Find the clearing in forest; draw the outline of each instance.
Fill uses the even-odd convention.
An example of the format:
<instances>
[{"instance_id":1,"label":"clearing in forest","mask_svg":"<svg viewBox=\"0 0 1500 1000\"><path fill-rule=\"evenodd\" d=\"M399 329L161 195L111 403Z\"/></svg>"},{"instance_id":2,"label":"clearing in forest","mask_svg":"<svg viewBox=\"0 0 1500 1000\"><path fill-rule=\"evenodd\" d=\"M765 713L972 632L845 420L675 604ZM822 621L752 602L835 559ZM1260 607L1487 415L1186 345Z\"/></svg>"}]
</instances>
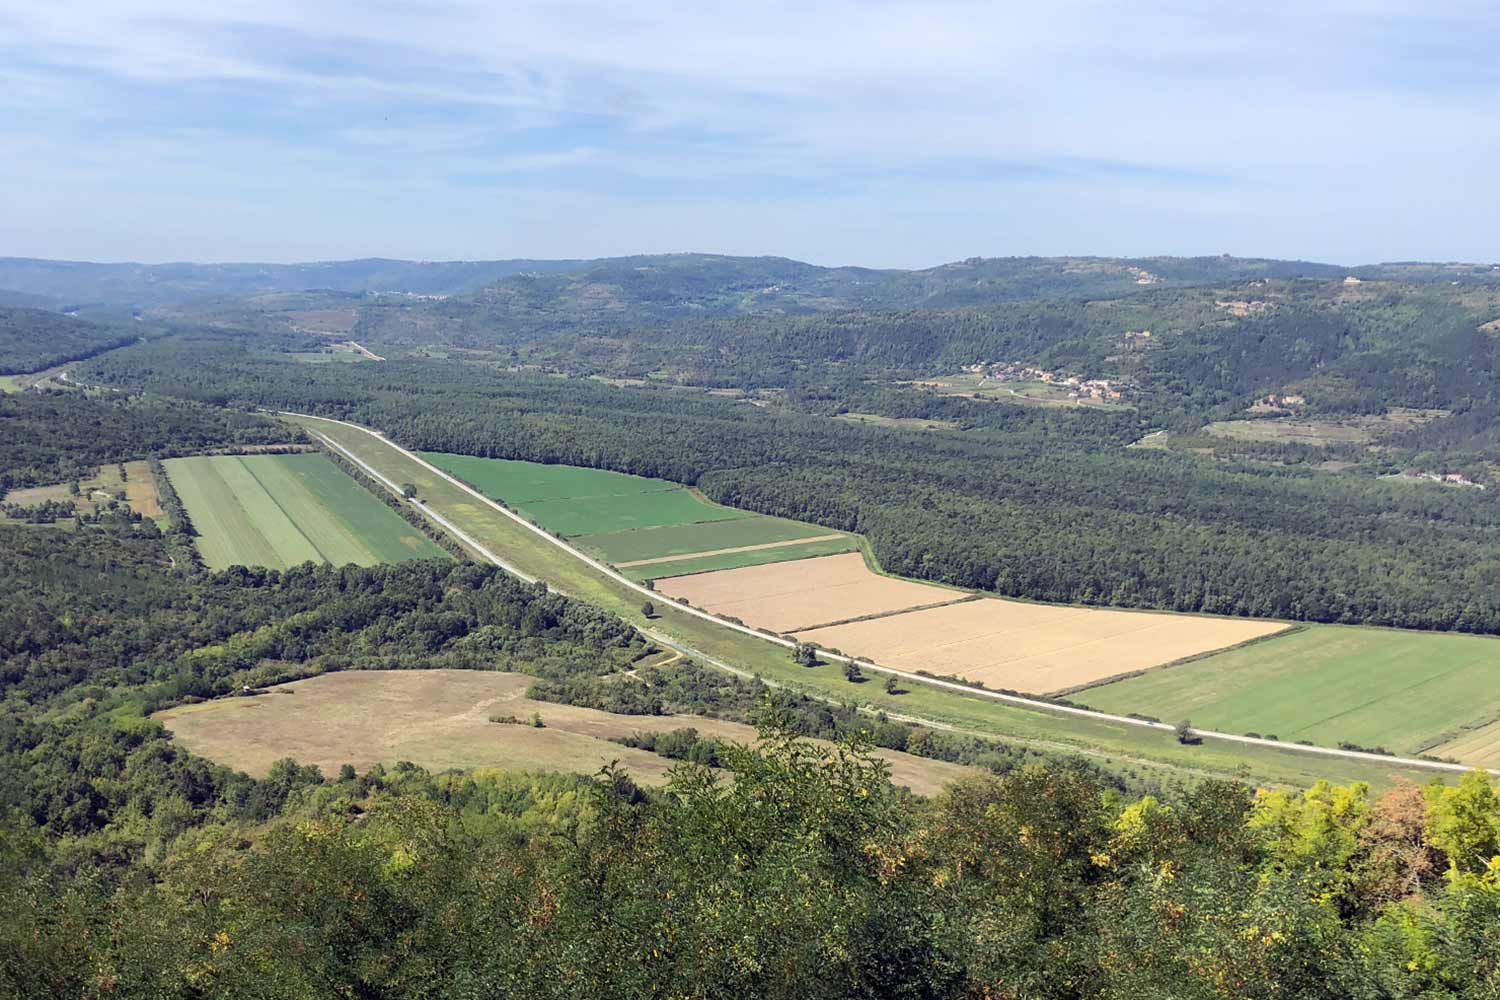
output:
<instances>
[{"instance_id":1,"label":"clearing in forest","mask_svg":"<svg viewBox=\"0 0 1500 1000\"><path fill-rule=\"evenodd\" d=\"M1273 634L1288 627L1278 622L1034 604L992 597L798 633L800 639L865 657L903 671L957 676L996 688L1035 694L1053 693Z\"/></svg>"},{"instance_id":2,"label":"clearing in forest","mask_svg":"<svg viewBox=\"0 0 1500 1000\"><path fill-rule=\"evenodd\" d=\"M1283 637L1094 688L1074 695L1073 700L1106 711L1146 713L1170 721L1187 718L1197 725L1226 732L1273 734L1283 741L1303 739L1330 746L1343 741L1405 753L1424 751L1460 735L1461 727L1489 721L1500 708L1500 638L1361 627L1312 625ZM1481 741L1462 743L1461 749L1482 754ZM1458 756L1450 747L1436 752Z\"/></svg>"},{"instance_id":3,"label":"clearing in forest","mask_svg":"<svg viewBox=\"0 0 1500 1000\"><path fill-rule=\"evenodd\" d=\"M277 686L258 696L225 698L169 709L155 715L187 749L222 764L262 777L276 759L291 757L331 774L346 762L362 771L377 762L389 765L406 759L432 770L483 767L592 774L616 759L643 783L662 784L675 761L609 741L611 737L692 727L705 737L748 743L757 740L754 726L689 715L631 716L528 699L524 693L534 678L520 674L442 669L390 671L342 671ZM892 763L892 781L927 796L972 770L957 765L884 750L879 754ZM521 724L489 722L491 715L514 716ZM529 724L534 714L542 716L542 729Z\"/></svg>"},{"instance_id":4,"label":"clearing in forest","mask_svg":"<svg viewBox=\"0 0 1500 1000\"><path fill-rule=\"evenodd\" d=\"M206 564L214 570L239 565L286 568L306 561L365 565L419 558L446 558L448 554L319 453L285 455L215 456L167 460L164 465L198 533L197 544Z\"/></svg>"},{"instance_id":5,"label":"clearing in forest","mask_svg":"<svg viewBox=\"0 0 1500 1000\"><path fill-rule=\"evenodd\" d=\"M154 519L162 516L154 478L146 461L123 462L124 476L122 480L120 463L103 464L95 475L79 480L80 492L74 496L68 483L18 489L7 493L4 500L26 506L35 506L49 501L72 502L76 511L82 514L93 514L100 507L123 492L130 507L145 518Z\"/></svg>"},{"instance_id":6,"label":"clearing in forest","mask_svg":"<svg viewBox=\"0 0 1500 1000\"><path fill-rule=\"evenodd\" d=\"M965 599L965 592L878 575L868 568L861 553L853 553L659 579L655 583L656 590L673 599L686 598L689 603L754 627L789 633L831 623Z\"/></svg>"}]
</instances>

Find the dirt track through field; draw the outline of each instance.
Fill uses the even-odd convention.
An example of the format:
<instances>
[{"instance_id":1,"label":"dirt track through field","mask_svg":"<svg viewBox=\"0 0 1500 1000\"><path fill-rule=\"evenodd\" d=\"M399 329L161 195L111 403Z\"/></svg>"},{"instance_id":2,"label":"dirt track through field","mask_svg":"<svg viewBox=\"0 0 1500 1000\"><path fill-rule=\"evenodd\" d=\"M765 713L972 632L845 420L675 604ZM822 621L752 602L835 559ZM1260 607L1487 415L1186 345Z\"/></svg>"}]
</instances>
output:
<instances>
[{"instance_id":1,"label":"dirt track through field","mask_svg":"<svg viewBox=\"0 0 1500 1000\"><path fill-rule=\"evenodd\" d=\"M821 535L750 545L664 556L616 563L616 568L627 568L640 566L682 561L693 559L778 548L839 539L846 536L839 533Z\"/></svg>"}]
</instances>

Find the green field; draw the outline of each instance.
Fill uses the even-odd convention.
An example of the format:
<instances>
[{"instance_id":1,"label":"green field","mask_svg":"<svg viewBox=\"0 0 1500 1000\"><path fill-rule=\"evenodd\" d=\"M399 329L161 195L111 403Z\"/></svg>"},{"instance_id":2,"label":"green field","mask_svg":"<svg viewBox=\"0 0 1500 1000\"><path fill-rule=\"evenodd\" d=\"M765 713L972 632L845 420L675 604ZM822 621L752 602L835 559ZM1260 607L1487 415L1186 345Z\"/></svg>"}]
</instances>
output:
<instances>
[{"instance_id":1,"label":"green field","mask_svg":"<svg viewBox=\"0 0 1500 1000\"><path fill-rule=\"evenodd\" d=\"M422 452L423 457L433 464L468 483L481 492L512 505L538 501L658 492L682 488L677 484L662 480L582 467L429 452Z\"/></svg>"},{"instance_id":2,"label":"green field","mask_svg":"<svg viewBox=\"0 0 1500 1000\"><path fill-rule=\"evenodd\" d=\"M720 549L779 542L830 534L830 529L791 520L738 512L742 516L731 520L669 525L633 530L586 535L576 540L580 545L597 553L609 561L618 563L650 558L708 552Z\"/></svg>"},{"instance_id":3,"label":"green field","mask_svg":"<svg viewBox=\"0 0 1500 1000\"><path fill-rule=\"evenodd\" d=\"M1490 717L1500 708L1500 638L1334 626L1310 626L1297 632L1077 693L1072 700L1098 709L1119 713L1137 712L1172 721L1188 718L1196 725L1222 731L1274 734L1284 741L1303 739L1329 746L1345 741L1410 753L1434 746L1466 725Z\"/></svg>"},{"instance_id":4,"label":"green field","mask_svg":"<svg viewBox=\"0 0 1500 1000\"><path fill-rule=\"evenodd\" d=\"M854 551L859 549L858 541L849 535L838 538L793 545L739 552L730 552L694 558L680 559L623 568L618 571L629 578L639 581L725 569L737 568Z\"/></svg>"},{"instance_id":5,"label":"green field","mask_svg":"<svg viewBox=\"0 0 1500 1000\"><path fill-rule=\"evenodd\" d=\"M447 554L320 454L218 456L167 460L165 467L198 532L197 545L206 565L217 570L236 564L286 568L306 561L368 565L418 558L444 558Z\"/></svg>"},{"instance_id":6,"label":"green field","mask_svg":"<svg viewBox=\"0 0 1500 1000\"><path fill-rule=\"evenodd\" d=\"M687 488L668 481L588 468L425 452L424 458L491 497L517 508L541 526L565 536L611 534L642 528L652 528L748 518L749 513L706 501ZM669 553L652 551L638 559ZM678 550L685 552L704 550L700 547Z\"/></svg>"},{"instance_id":7,"label":"green field","mask_svg":"<svg viewBox=\"0 0 1500 1000\"><path fill-rule=\"evenodd\" d=\"M684 488L659 492L583 497L522 503L517 507L540 525L565 536L621 531L626 529L732 520L747 517L747 512L710 503Z\"/></svg>"}]
</instances>

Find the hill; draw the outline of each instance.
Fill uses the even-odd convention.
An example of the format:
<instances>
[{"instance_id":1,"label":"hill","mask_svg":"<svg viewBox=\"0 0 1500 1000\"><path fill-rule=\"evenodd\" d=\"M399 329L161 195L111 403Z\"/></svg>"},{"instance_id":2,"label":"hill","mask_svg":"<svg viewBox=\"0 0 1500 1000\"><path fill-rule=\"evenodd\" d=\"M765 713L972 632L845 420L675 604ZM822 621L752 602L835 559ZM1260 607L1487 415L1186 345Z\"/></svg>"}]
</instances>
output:
<instances>
[{"instance_id":1,"label":"hill","mask_svg":"<svg viewBox=\"0 0 1500 1000\"><path fill-rule=\"evenodd\" d=\"M0 375L30 373L58 364L90 357L102 351L134 341L138 337L135 332L88 322L57 313L32 308L0 306Z\"/></svg>"},{"instance_id":2,"label":"hill","mask_svg":"<svg viewBox=\"0 0 1500 1000\"><path fill-rule=\"evenodd\" d=\"M146 307L173 304L211 296L239 296L267 292L321 289L349 292L396 292L427 295L444 295L480 287L514 273L567 269L579 265L577 261L506 260L494 261L409 261L374 258L356 260L287 264L245 263L202 264L196 263L139 264L65 261L0 257L0 290L75 304L107 304Z\"/></svg>"}]
</instances>

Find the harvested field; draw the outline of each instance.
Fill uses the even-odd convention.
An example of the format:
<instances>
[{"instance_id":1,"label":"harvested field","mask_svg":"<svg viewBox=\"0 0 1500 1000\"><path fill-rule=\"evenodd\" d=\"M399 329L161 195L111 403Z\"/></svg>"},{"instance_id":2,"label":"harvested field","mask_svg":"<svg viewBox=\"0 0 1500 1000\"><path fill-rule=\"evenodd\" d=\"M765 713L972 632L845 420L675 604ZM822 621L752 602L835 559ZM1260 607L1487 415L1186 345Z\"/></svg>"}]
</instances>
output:
<instances>
[{"instance_id":1,"label":"harvested field","mask_svg":"<svg viewBox=\"0 0 1500 1000\"><path fill-rule=\"evenodd\" d=\"M1109 712L1141 712L1172 720L1187 718L1206 728L1277 735L1282 741L1305 739L1329 746L1344 741L1413 753L1459 737L1463 726L1488 723L1500 710L1500 638L1361 627L1311 625L1286 636L1094 688L1073 699Z\"/></svg>"},{"instance_id":2,"label":"harvested field","mask_svg":"<svg viewBox=\"0 0 1500 1000\"><path fill-rule=\"evenodd\" d=\"M164 465L199 534L197 544L206 564L215 570L238 564L286 568L306 561L368 565L417 558L446 558L448 554L318 453L289 455L219 456L168 460Z\"/></svg>"},{"instance_id":3,"label":"harvested field","mask_svg":"<svg viewBox=\"0 0 1500 1000\"><path fill-rule=\"evenodd\" d=\"M881 576L869 570L860 552L758 566L701 573L656 580L656 590L673 599L685 598L698 607L741 620L752 626L787 634L825 624L963 599L965 592Z\"/></svg>"},{"instance_id":4,"label":"harvested field","mask_svg":"<svg viewBox=\"0 0 1500 1000\"><path fill-rule=\"evenodd\" d=\"M1500 767L1500 720L1467 731L1454 739L1431 748L1428 753L1440 757L1451 757L1463 763L1494 768Z\"/></svg>"},{"instance_id":5,"label":"harvested field","mask_svg":"<svg viewBox=\"0 0 1500 1000\"><path fill-rule=\"evenodd\" d=\"M798 633L797 637L907 671L959 676L999 688L1037 694L1057 692L1269 635L1287 627L1274 622L1031 604L992 598L978 600Z\"/></svg>"},{"instance_id":6,"label":"harvested field","mask_svg":"<svg viewBox=\"0 0 1500 1000\"><path fill-rule=\"evenodd\" d=\"M166 710L155 715L189 751L261 777L277 759L289 756L333 774L345 762L363 770L378 762L389 765L405 759L434 770L479 767L594 773L616 759L639 781L660 785L674 762L652 753L609 742L610 737L691 727L704 736L750 743L758 736L753 726L695 716L630 716L529 700L524 692L533 679L526 675L462 670L407 671L350 671L323 675L271 688L262 696L222 699ZM892 763L892 780L926 796L971 771L961 766L885 751L880 755ZM489 717L498 713L528 720L539 712L546 726L491 723Z\"/></svg>"}]
</instances>

